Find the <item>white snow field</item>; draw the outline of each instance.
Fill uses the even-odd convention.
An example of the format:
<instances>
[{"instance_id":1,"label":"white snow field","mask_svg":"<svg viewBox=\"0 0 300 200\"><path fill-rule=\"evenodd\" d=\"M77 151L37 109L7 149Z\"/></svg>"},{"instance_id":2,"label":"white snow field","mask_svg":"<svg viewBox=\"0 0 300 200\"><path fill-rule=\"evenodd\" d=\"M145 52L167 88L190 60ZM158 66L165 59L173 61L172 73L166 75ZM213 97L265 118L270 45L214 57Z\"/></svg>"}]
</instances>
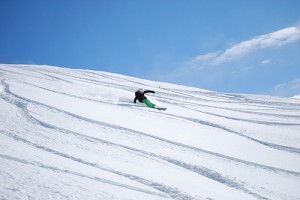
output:
<instances>
[{"instance_id":1,"label":"white snow field","mask_svg":"<svg viewBox=\"0 0 300 200\"><path fill-rule=\"evenodd\" d=\"M297 95L292 98L295 98L300 99L300 95Z\"/></svg>"},{"instance_id":2,"label":"white snow field","mask_svg":"<svg viewBox=\"0 0 300 200\"><path fill-rule=\"evenodd\" d=\"M111 73L88 70L67 69L49 66L0 64L0 199L6 200L19 199L79 199L162 200L166 199L187 200L199 199L216 200L280 199L285 200L300 200L300 99L241 94L228 94L171 84L140 79ZM133 104L134 92L140 88L153 90L157 93L146 95L151 99L168 108L165 112L149 108L139 103Z\"/></svg>"}]
</instances>

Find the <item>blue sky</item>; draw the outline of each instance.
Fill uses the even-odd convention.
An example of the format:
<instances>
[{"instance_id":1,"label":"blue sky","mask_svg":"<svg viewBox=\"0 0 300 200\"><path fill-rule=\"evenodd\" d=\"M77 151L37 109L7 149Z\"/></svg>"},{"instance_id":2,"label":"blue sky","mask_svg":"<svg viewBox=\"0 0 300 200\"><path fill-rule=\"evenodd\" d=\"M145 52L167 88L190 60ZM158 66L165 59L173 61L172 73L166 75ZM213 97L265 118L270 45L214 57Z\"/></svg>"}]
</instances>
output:
<instances>
[{"instance_id":1,"label":"blue sky","mask_svg":"<svg viewBox=\"0 0 300 200\"><path fill-rule=\"evenodd\" d=\"M83 68L118 73L148 79L189 85L206 89L224 92L267 94L283 96L292 96L300 93L300 0L141 0L0 0L0 63L42 64L73 68Z\"/></svg>"}]
</instances>

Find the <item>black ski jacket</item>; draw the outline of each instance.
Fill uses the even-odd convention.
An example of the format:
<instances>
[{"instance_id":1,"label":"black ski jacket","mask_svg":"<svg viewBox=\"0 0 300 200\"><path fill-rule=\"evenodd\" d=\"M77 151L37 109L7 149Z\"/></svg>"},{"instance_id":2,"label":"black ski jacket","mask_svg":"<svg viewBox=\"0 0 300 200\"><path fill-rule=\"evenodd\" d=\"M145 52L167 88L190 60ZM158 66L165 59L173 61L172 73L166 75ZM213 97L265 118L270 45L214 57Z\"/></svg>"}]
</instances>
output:
<instances>
[{"instance_id":1,"label":"black ski jacket","mask_svg":"<svg viewBox=\"0 0 300 200\"><path fill-rule=\"evenodd\" d=\"M138 91L135 92L135 96L134 103L136 103L136 99L137 100L142 103L143 100L146 99L148 99L143 95L146 93L156 93L154 91L150 90L145 90L144 92Z\"/></svg>"}]
</instances>

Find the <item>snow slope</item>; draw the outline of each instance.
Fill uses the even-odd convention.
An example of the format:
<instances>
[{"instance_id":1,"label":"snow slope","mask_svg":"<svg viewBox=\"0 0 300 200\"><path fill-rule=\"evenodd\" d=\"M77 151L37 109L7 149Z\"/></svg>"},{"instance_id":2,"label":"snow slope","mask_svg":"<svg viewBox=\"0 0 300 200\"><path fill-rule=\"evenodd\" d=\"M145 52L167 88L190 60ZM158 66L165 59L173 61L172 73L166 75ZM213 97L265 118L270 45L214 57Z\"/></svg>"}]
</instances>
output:
<instances>
[{"instance_id":1,"label":"snow slope","mask_svg":"<svg viewBox=\"0 0 300 200\"><path fill-rule=\"evenodd\" d=\"M159 82L154 82L116 74L86 70L76 70L47 66L25 65L11 65L1 64L0 70L0 199L128 199L149 200L175 199L179 200L200 199L244 199L300 199L300 99L252 95L219 93L200 89ZM148 97L156 100L168 108L166 112L148 108L140 104L133 104L134 92L139 88L155 90L155 95L149 94Z\"/></svg>"},{"instance_id":2,"label":"snow slope","mask_svg":"<svg viewBox=\"0 0 300 200\"><path fill-rule=\"evenodd\" d=\"M291 97L294 98L300 99L300 95L296 95L296 96Z\"/></svg>"}]
</instances>

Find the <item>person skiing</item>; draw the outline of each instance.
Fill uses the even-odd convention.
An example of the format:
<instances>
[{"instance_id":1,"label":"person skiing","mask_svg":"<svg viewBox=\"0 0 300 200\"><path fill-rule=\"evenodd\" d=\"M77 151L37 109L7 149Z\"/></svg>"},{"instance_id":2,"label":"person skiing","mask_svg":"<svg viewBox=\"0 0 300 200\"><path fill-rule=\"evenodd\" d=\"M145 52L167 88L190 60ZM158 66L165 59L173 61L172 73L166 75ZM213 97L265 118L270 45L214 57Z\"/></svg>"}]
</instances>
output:
<instances>
[{"instance_id":1,"label":"person skiing","mask_svg":"<svg viewBox=\"0 0 300 200\"><path fill-rule=\"evenodd\" d=\"M142 103L146 104L148 107L153 108L160 110L166 110L166 108L159 107L157 106L149 100L147 98L144 94L147 93L155 93L155 92L151 90L147 90L139 89L139 90L135 92L135 96L134 101L135 104L137 100Z\"/></svg>"},{"instance_id":2,"label":"person skiing","mask_svg":"<svg viewBox=\"0 0 300 200\"><path fill-rule=\"evenodd\" d=\"M135 102L136 104L136 100L137 100L142 103L146 104L147 106L151 108L155 108L156 105L149 101L146 96L143 95L146 93L155 93L155 92L151 90L147 90L139 89L139 90L135 92L134 104Z\"/></svg>"}]
</instances>

